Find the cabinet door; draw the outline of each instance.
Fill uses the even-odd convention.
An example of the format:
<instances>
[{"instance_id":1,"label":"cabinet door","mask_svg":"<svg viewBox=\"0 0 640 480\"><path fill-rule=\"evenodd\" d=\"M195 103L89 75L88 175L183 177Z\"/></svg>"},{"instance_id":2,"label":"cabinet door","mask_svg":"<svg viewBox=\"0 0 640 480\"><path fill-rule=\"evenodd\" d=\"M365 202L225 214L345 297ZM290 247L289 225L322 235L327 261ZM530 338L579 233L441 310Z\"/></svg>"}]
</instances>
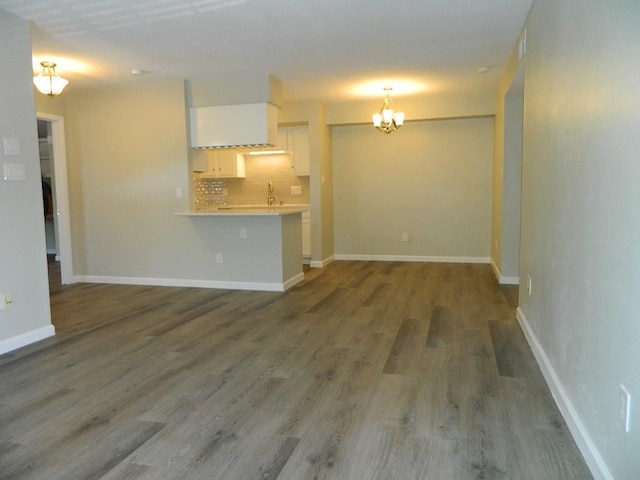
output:
<instances>
[{"instance_id":1,"label":"cabinet door","mask_svg":"<svg viewBox=\"0 0 640 480\"><path fill-rule=\"evenodd\" d=\"M289 128L282 127L278 129L277 143L276 148L279 150L283 150L288 152L290 150L288 137L289 135Z\"/></svg>"},{"instance_id":2,"label":"cabinet door","mask_svg":"<svg viewBox=\"0 0 640 480\"><path fill-rule=\"evenodd\" d=\"M210 171L211 166L210 161L210 156L208 150L192 150L191 156L191 160L192 170L194 172L205 174Z\"/></svg>"},{"instance_id":3,"label":"cabinet door","mask_svg":"<svg viewBox=\"0 0 640 480\"><path fill-rule=\"evenodd\" d=\"M291 152L291 166L294 174L300 176L306 176L310 174L310 159L309 136L309 132L308 127L292 127L288 129L289 133L288 139Z\"/></svg>"},{"instance_id":4,"label":"cabinet door","mask_svg":"<svg viewBox=\"0 0 640 480\"><path fill-rule=\"evenodd\" d=\"M200 157L194 157L194 171L201 172L200 178L219 178L218 169L218 165L217 156L215 152L211 151L201 151L207 155ZM201 164L203 157L206 161L207 168L203 172Z\"/></svg>"},{"instance_id":5,"label":"cabinet door","mask_svg":"<svg viewBox=\"0 0 640 480\"><path fill-rule=\"evenodd\" d=\"M243 155L239 154L233 150L217 150L214 155L215 159L214 164L216 164L216 176L223 178L245 178L244 158Z\"/></svg>"}]
</instances>

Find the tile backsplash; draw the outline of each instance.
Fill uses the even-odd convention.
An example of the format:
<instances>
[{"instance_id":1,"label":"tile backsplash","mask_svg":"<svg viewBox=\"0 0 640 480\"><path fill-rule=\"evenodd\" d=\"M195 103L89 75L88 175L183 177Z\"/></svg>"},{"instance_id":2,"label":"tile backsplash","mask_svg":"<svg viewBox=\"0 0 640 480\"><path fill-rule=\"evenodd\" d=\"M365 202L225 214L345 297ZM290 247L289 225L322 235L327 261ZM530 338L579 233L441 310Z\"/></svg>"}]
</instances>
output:
<instances>
[{"instance_id":1,"label":"tile backsplash","mask_svg":"<svg viewBox=\"0 0 640 480\"><path fill-rule=\"evenodd\" d=\"M214 206L229 205L267 205L268 183L272 181L274 190L272 196L276 198L275 204L308 204L310 199L309 192L309 176L297 176L292 174L288 155L269 155L255 156L245 155L245 178L200 178L199 173L194 173L194 193L196 210ZM291 195L291 186L301 186L301 195Z\"/></svg>"}]
</instances>

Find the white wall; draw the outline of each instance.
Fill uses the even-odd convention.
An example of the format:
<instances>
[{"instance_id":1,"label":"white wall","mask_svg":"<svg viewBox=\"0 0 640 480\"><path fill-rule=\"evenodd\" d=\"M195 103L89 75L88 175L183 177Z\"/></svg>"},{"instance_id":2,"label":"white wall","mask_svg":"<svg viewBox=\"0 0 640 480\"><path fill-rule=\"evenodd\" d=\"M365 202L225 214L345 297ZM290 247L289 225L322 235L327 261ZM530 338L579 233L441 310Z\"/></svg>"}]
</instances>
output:
<instances>
[{"instance_id":1,"label":"white wall","mask_svg":"<svg viewBox=\"0 0 640 480\"><path fill-rule=\"evenodd\" d=\"M79 280L103 282L242 287L241 283L272 290L284 281L280 241L282 233L279 222L266 218L253 220L228 218L197 218L173 215L190 209L188 189L189 176L185 94L183 81L143 83L124 87L79 91L68 94L66 122L69 155L68 168L73 184L70 188L75 276ZM248 239L240 243L240 230L247 227ZM216 252L223 252L223 264L216 261ZM182 199L176 196L177 188L183 189Z\"/></svg>"},{"instance_id":2,"label":"white wall","mask_svg":"<svg viewBox=\"0 0 640 480\"><path fill-rule=\"evenodd\" d=\"M502 227L500 247L500 276L503 283L519 283L519 264L521 192L522 158L523 112L523 96L521 92L507 94L504 99L505 111L503 162L502 219Z\"/></svg>"},{"instance_id":3,"label":"white wall","mask_svg":"<svg viewBox=\"0 0 640 480\"><path fill-rule=\"evenodd\" d=\"M20 155L6 156L0 142L0 175L4 164L18 164L24 166L27 178L22 181L6 181L0 176L0 285L0 292L11 292L13 299L13 306L0 312L0 354L53 334L50 318L44 224L34 98L32 78L30 29L29 23L0 10L0 62L3 66L0 76L0 137L18 139L20 146Z\"/></svg>"},{"instance_id":4,"label":"white wall","mask_svg":"<svg viewBox=\"0 0 640 480\"><path fill-rule=\"evenodd\" d=\"M267 73L247 71L235 71L193 79L187 81L187 104L191 107L200 107L269 102L279 106L282 102L281 81Z\"/></svg>"},{"instance_id":5,"label":"white wall","mask_svg":"<svg viewBox=\"0 0 640 480\"><path fill-rule=\"evenodd\" d=\"M497 87L495 102L495 123L494 134L492 215L491 262L498 281L504 284L517 284L522 282L519 277L521 190L523 118L523 85L524 70L519 41L516 41Z\"/></svg>"},{"instance_id":6,"label":"white wall","mask_svg":"<svg viewBox=\"0 0 640 480\"><path fill-rule=\"evenodd\" d=\"M150 83L128 87L74 92L67 96L68 113L66 125L69 149L69 171L74 181L71 200L74 264L77 274L92 275L144 276L171 276L168 272L178 272L169 252L175 248L181 232L174 232L176 219L171 216L173 212L187 209L188 195L187 142L183 83L177 81L170 83ZM178 199L175 192L178 187L183 189L184 198Z\"/></svg>"},{"instance_id":7,"label":"white wall","mask_svg":"<svg viewBox=\"0 0 640 480\"><path fill-rule=\"evenodd\" d=\"M524 103L524 142L522 206L521 279L530 274L533 281L531 297L521 288L519 317L579 443L598 478L640 479L640 290L640 161L640 66L638 50L640 43L640 4L635 0L607 2L592 0L536 0L528 19ZM624 433L618 417L618 385L625 384L634 399L630 433Z\"/></svg>"},{"instance_id":8,"label":"white wall","mask_svg":"<svg viewBox=\"0 0 640 480\"><path fill-rule=\"evenodd\" d=\"M341 258L375 258L404 257L408 259L433 259L469 261L488 261L490 252L491 176L493 121L489 116L481 118L410 122L397 131L387 135L375 130L371 125L333 126L333 150L335 239L336 257ZM412 242L402 242L402 232L412 236Z\"/></svg>"}]
</instances>

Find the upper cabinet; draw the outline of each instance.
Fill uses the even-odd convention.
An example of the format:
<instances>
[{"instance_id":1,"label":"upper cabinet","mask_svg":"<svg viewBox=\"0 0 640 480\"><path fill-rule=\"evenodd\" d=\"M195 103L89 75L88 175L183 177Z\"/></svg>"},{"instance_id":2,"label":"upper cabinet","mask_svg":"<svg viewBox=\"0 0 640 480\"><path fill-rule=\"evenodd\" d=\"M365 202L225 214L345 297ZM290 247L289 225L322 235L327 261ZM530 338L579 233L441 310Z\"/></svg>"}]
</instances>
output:
<instances>
[{"instance_id":1,"label":"upper cabinet","mask_svg":"<svg viewBox=\"0 0 640 480\"><path fill-rule=\"evenodd\" d=\"M208 151L208 159L207 170L202 172L200 178L245 178L245 169L244 156L233 150L220 150Z\"/></svg>"},{"instance_id":2,"label":"upper cabinet","mask_svg":"<svg viewBox=\"0 0 640 480\"><path fill-rule=\"evenodd\" d=\"M283 149L289 152L292 171L292 173L298 176L306 176L310 175L310 158L309 135L309 130L307 126L297 126L293 127L278 127L278 147Z\"/></svg>"}]
</instances>

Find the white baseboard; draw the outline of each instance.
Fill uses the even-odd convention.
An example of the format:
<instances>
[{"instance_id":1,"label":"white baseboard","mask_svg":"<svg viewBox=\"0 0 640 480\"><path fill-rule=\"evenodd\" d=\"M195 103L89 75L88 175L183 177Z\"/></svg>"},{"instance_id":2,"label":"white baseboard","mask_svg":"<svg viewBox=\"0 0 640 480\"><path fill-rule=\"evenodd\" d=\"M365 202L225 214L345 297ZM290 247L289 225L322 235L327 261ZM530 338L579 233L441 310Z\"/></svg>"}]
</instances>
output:
<instances>
[{"instance_id":1,"label":"white baseboard","mask_svg":"<svg viewBox=\"0 0 640 480\"><path fill-rule=\"evenodd\" d=\"M313 268L322 268L333 262L337 258L333 255L330 256L320 261L311 261L310 263L310 267Z\"/></svg>"},{"instance_id":2,"label":"white baseboard","mask_svg":"<svg viewBox=\"0 0 640 480\"><path fill-rule=\"evenodd\" d=\"M495 263L493 259L491 259L490 263L495 275L498 282L502 285L519 285L520 281L519 280L519 276L502 276L500 271Z\"/></svg>"},{"instance_id":3,"label":"white baseboard","mask_svg":"<svg viewBox=\"0 0 640 480\"><path fill-rule=\"evenodd\" d=\"M284 282L283 292L284 291L285 291L299 283L304 280L304 273L300 273Z\"/></svg>"},{"instance_id":4,"label":"white baseboard","mask_svg":"<svg viewBox=\"0 0 640 480\"><path fill-rule=\"evenodd\" d=\"M560 380L553 366L532 329L523 311L518 307L516 317L521 327L539 365L556 403L565 421L595 480L614 480L604 461L591 438L578 413L575 409Z\"/></svg>"},{"instance_id":5,"label":"white baseboard","mask_svg":"<svg viewBox=\"0 0 640 480\"><path fill-rule=\"evenodd\" d=\"M335 254L335 260L369 261L411 262L436 263L481 263L486 264L490 263L490 257L459 257L437 256L419 256L397 255L372 255L350 254Z\"/></svg>"},{"instance_id":6,"label":"white baseboard","mask_svg":"<svg viewBox=\"0 0 640 480\"><path fill-rule=\"evenodd\" d=\"M497 279L501 285L519 285L520 283L519 276L513 277L505 276L501 276Z\"/></svg>"},{"instance_id":7,"label":"white baseboard","mask_svg":"<svg viewBox=\"0 0 640 480\"><path fill-rule=\"evenodd\" d=\"M73 277L75 282L138 285L178 287L212 288L219 289L244 290L269 291L282 292L286 290L302 280L304 276L302 273L289 279L282 283L252 282L222 281L187 279L156 278L144 277L119 277L109 276L81 275Z\"/></svg>"},{"instance_id":8,"label":"white baseboard","mask_svg":"<svg viewBox=\"0 0 640 480\"><path fill-rule=\"evenodd\" d=\"M55 335L55 329L53 325L50 325L1 341L0 342L0 355L17 349Z\"/></svg>"}]
</instances>

